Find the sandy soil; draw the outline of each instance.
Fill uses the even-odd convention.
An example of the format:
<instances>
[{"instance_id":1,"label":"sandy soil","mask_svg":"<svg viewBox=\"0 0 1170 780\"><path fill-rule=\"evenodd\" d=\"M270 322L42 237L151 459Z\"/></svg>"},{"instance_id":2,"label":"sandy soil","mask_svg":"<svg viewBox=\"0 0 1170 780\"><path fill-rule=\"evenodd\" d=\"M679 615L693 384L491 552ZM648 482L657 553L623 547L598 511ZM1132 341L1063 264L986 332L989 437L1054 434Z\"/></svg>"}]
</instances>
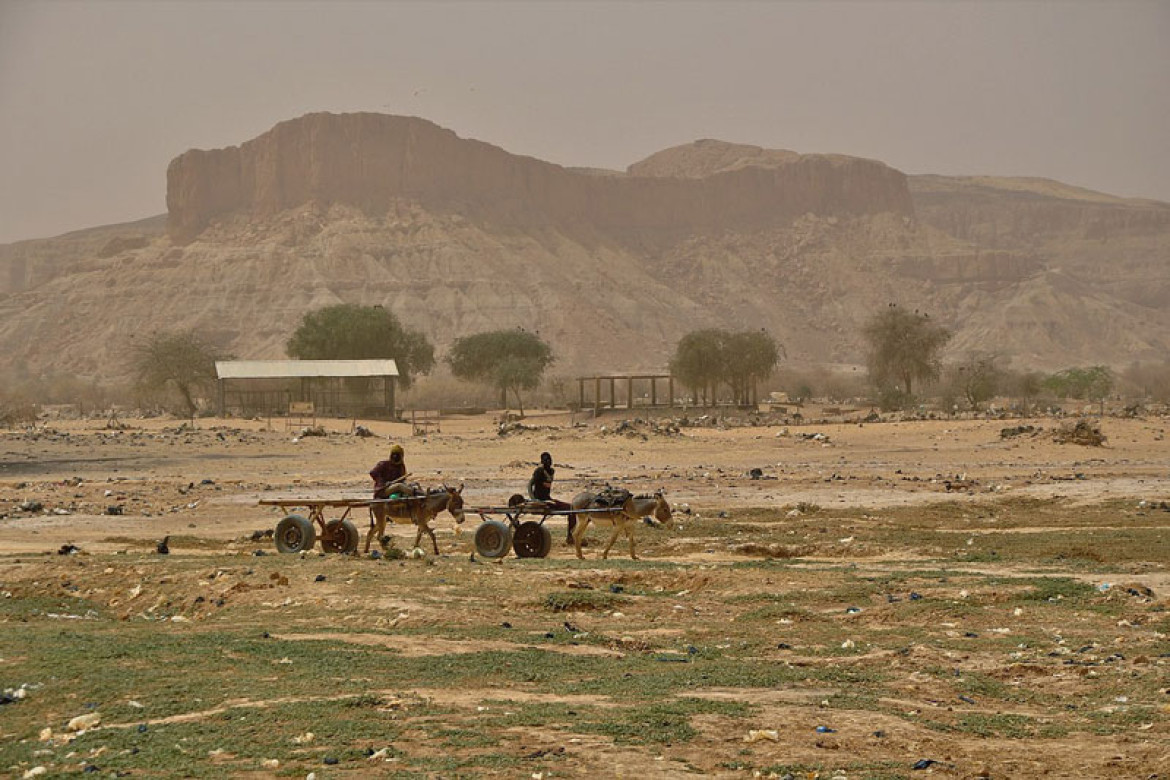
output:
<instances>
[{"instance_id":1,"label":"sandy soil","mask_svg":"<svg viewBox=\"0 0 1170 780\"><path fill-rule=\"evenodd\" d=\"M949 505L955 520L944 529L958 538L982 531L977 510L1010 497L1063 498L1071 509L1118 499L1137 505L1170 501L1170 454L1163 419L1106 419L1103 448L1055 444L1050 434L1061 421L1036 419L1034 433L1004 438L1000 430L1021 421L967 420L745 427L685 427L663 434L642 423L621 430L621 416L582 424L565 414L534 414L524 421L528 429L501 435L492 416L451 417L433 434L412 437L408 424L365 422L373 437L356 436L351 421L320 421L328 435L311 437L277 422L203 419L194 430L175 420L125 420L126 428L107 428L105 421L53 421L29 430L0 432L0 556L43 554L44 571L52 576L61 545L75 545L91 555L149 550L166 535L199 542L173 544L175 554L199 556L273 548L262 533L273 528L285 511L258 505L259 499L367 497L370 467L397 441L406 445L408 469L424 485L462 485L472 529L478 522L474 509L500 506L522 489L542 450L552 451L558 466L555 494L566 499L579 490L611 483L638 492L663 489L684 522L752 510L782 519L803 504L871 511ZM995 767L998 776L1128 776L1170 770L1165 727L1138 739L1108 737L1088 746L1076 738L1043 740L1043 755L1030 754L1018 740L927 736L886 715L835 710L837 731L803 746L765 741L754 749L787 760L812 760L826 754L883 755L872 739L841 734L885 731L909 756L946 755L929 773L960 777L991 776L947 767ZM576 772L675 776L682 760L703 767L700 747L678 747L670 764L652 754L591 735L572 740ZM285 636L388 647L407 656L530 647L529 641L475 643L400 635L327 631ZM822 692L810 686L797 691L708 688L693 695L750 702L761 709L761 722L793 727ZM622 627L608 646L557 647L558 652L616 658L670 641L670 627L654 622ZM407 594L393 594L363 606L380 616L372 627L424 626L452 616ZM715 571L700 574L692 567L678 573L633 574L641 583L679 593L716 588L724 599L740 593L733 578ZM707 548L700 541L688 545L660 541L655 561L715 564L744 559L725 547ZM473 705L482 700L507 699L521 707L529 693L517 690L384 692ZM335 570L320 597L338 610L340 625L357 609L334 580L360 576L361 560L347 564L333 557ZM821 563L852 559L844 547L837 556L809 555L792 567L788 587L815 587ZM453 560L465 560L472 541L445 516L435 523L442 551ZM1119 573L1164 598L1170 584L1164 562ZM899 553L868 550L855 565L876 574L914 563ZM542 580L576 588L576 579L604 581L611 575L587 569L541 571ZM278 583L237 591L263 611L281 605ZM837 664L895 666L903 661L889 652L834 659ZM923 708L923 690L910 681L903 699L883 701L883 707ZM529 748L556 750L556 735L530 730L524 735ZM563 526L555 525L552 558L574 563L572 550L562 544ZM476 576L496 576L513 588L525 587L505 563ZM411 526L390 526L401 548L414 538ZM824 657L787 655L785 664L826 664ZM1061 529L1020 525L1001 531L1021 535ZM1012 568L984 562L969 571L1000 574ZM940 653L917 661L945 665L953 662ZM180 717L195 720L222 712L223 707ZM364 509L353 515L364 536ZM1027 674L995 665L994 674ZM613 555L626 558L625 544L619 542ZM1018 715L1044 716L1022 705ZM587 554L597 554L597 531ZM265 707L263 701L231 705ZM937 653L924 645L915 654Z\"/></svg>"},{"instance_id":2,"label":"sandy soil","mask_svg":"<svg viewBox=\"0 0 1170 780\"><path fill-rule=\"evenodd\" d=\"M1000 429L1017 423L991 420L682 429L678 435L655 434L643 426L613 434L614 421L572 427L568 415L532 415L524 422L534 429L500 437L490 416L445 419L440 433L411 437L409 424L365 422L375 437L352 436L350 421L320 421L329 436L303 436L277 422L202 419L194 431L173 420L132 420L128 430L108 430L103 422L58 421L32 432L0 432L0 551L34 550L68 542L104 549L118 546L108 538L151 540L197 528L199 535L226 539L273 525L281 510L257 505L259 498L367 497L371 483L366 473L395 440L406 445L408 468L420 483L462 485L468 507L496 507L523 488L543 449L552 452L558 466L556 494L566 499L580 490L612 483L640 492L663 488L672 503L710 512L739 507L790 507L802 502L828 507L884 507L925 505L943 501L966 505L1008 495L1063 498L1089 503L1116 498L1156 501L1170 499L1170 448L1165 441L1166 420L1110 419L1102 428L1109 438L1103 448L1054 444L1049 434L1060 422L1035 419L1039 434L1002 439ZM29 499L44 504L40 512L21 512L16 505ZM108 508L121 506L123 515L105 515Z\"/></svg>"}]
</instances>

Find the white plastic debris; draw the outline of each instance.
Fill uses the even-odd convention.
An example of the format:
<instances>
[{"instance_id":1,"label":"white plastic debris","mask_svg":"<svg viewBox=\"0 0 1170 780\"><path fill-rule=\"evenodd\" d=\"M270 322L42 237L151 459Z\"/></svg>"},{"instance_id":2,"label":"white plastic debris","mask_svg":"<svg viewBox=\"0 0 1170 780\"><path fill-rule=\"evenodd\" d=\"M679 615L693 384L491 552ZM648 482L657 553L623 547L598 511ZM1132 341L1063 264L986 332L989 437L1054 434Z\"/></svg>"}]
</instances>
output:
<instances>
[{"instance_id":1,"label":"white plastic debris","mask_svg":"<svg viewBox=\"0 0 1170 780\"><path fill-rule=\"evenodd\" d=\"M778 730L772 729L753 729L749 730L743 741L749 743L753 743L766 740L776 742L779 738Z\"/></svg>"},{"instance_id":2,"label":"white plastic debris","mask_svg":"<svg viewBox=\"0 0 1170 780\"><path fill-rule=\"evenodd\" d=\"M74 717L68 722L67 727L70 731L81 731L95 727L101 723L101 717L99 713L94 712Z\"/></svg>"}]
</instances>

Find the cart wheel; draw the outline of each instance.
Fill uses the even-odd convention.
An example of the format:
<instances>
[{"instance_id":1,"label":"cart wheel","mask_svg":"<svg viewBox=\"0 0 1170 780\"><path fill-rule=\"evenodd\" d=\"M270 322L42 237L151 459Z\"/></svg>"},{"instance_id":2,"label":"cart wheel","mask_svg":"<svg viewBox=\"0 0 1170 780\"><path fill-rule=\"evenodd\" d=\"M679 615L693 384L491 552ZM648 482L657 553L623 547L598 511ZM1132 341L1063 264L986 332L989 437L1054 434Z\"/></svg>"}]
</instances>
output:
<instances>
[{"instance_id":1,"label":"cart wheel","mask_svg":"<svg viewBox=\"0 0 1170 780\"><path fill-rule=\"evenodd\" d=\"M481 556L491 559L501 558L506 555L511 546L512 536L511 528L506 524L497 520L486 520L477 528L474 539L476 550Z\"/></svg>"},{"instance_id":2,"label":"cart wheel","mask_svg":"<svg viewBox=\"0 0 1170 780\"><path fill-rule=\"evenodd\" d=\"M324 532L321 537L321 545L324 552L347 554L354 552L357 548L359 543L359 532L350 520L335 520L327 523Z\"/></svg>"},{"instance_id":3,"label":"cart wheel","mask_svg":"<svg viewBox=\"0 0 1170 780\"><path fill-rule=\"evenodd\" d=\"M551 531L541 523L534 521L525 521L519 525L514 534L513 543L513 548L517 556L521 558L545 558L551 550L552 542Z\"/></svg>"},{"instance_id":4,"label":"cart wheel","mask_svg":"<svg viewBox=\"0 0 1170 780\"><path fill-rule=\"evenodd\" d=\"M302 516L293 514L285 517L278 524L274 536L276 547L280 553L296 553L311 550L315 542L315 533L312 522Z\"/></svg>"}]
</instances>

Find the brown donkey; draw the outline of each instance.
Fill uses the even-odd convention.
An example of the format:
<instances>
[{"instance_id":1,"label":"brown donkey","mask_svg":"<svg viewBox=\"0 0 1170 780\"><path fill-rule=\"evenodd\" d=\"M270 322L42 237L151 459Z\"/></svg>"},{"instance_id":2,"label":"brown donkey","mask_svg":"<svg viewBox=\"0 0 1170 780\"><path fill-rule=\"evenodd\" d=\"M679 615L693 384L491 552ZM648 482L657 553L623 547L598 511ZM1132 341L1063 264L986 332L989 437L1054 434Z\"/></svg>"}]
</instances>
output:
<instances>
[{"instance_id":1,"label":"brown donkey","mask_svg":"<svg viewBox=\"0 0 1170 780\"><path fill-rule=\"evenodd\" d=\"M436 537L429 524L440 513L445 510L453 516L457 524L464 523L463 499L461 493L463 485L456 489L443 485L425 492L417 491L417 495L400 500L390 500L370 505L370 528L367 534L364 552L368 554L372 539L383 537L388 517L396 524L413 524L418 528L413 547L418 546L424 532L430 536L435 554L439 553Z\"/></svg>"}]
</instances>

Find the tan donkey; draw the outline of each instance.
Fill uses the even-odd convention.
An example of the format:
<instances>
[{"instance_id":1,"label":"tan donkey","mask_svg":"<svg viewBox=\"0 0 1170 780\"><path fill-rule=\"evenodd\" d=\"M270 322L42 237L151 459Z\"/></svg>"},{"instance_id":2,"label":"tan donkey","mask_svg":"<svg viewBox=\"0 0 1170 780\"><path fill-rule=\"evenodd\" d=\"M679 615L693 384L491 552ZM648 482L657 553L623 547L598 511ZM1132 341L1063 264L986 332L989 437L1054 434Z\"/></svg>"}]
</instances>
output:
<instances>
[{"instance_id":1,"label":"tan donkey","mask_svg":"<svg viewBox=\"0 0 1170 780\"><path fill-rule=\"evenodd\" d=\"M583 560L582 545L584 535L590 523L609 524L614 529L600 557L605 559L619 535L624 533L629 541L631 559L638 559L635 548L634 530L643 517L651 516L659 523L672 526L673 522L671 509L661 490L653 494L628 495L617 505L605 500L605 493L582 492L573 498L572 508L579 511L573 537L577 557Z\"/></svg>"}]
</instances>

